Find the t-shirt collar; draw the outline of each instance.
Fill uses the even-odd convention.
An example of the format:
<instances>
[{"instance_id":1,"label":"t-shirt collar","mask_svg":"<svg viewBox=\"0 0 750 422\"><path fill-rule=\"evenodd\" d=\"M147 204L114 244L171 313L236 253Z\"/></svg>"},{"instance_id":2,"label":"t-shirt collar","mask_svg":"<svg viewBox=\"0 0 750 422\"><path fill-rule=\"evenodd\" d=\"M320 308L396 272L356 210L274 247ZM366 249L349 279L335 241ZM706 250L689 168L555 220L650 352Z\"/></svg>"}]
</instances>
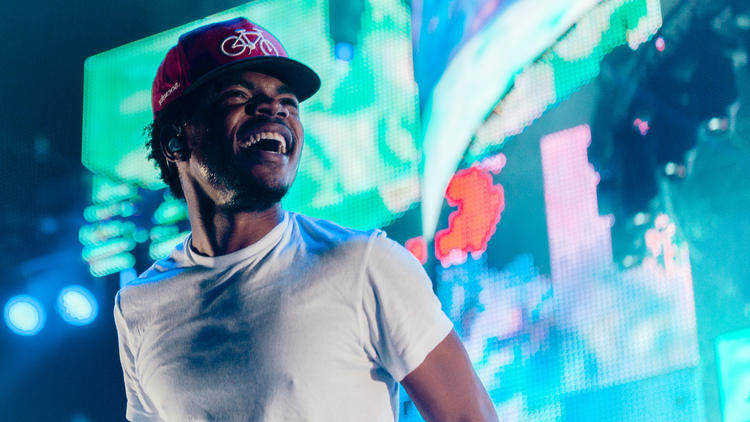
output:
<instances>
[{"instance_id":1,"label":"t-shirt collar","mask_svg":"<svg viewBox=\"0 0 750 422\"><path fill-rule=\"evenodd\" d=\"M190 264L213 268L224 267L255 257L260 257L264 255L279 242L284 232L289 224L289 219L288 212L284 211L282 219L275 227L259 240L246 247L228 254L215 256L214 257L202 255L193 250L192 245L192 232L185 238L182 246L187 260Z\"/></svg>"}]
</instances>

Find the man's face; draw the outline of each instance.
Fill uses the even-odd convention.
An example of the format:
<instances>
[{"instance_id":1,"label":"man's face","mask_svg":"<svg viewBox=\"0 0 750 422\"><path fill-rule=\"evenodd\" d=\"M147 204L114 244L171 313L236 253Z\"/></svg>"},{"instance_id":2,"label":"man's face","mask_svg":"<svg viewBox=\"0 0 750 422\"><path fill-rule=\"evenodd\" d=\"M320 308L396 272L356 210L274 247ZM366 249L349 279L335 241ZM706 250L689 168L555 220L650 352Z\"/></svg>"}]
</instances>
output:
<instances>
[{"instance_id":1,"label":"man's face","mask_svg":"<svg viewBox=\"0 0 750 422\"><path fill-rule=\"evenodd\" d=\"M303 143L303 131L298 112L299 103L293 92L278 79L264 74L247 71L239 71L225 75L199 92L204 97L198 99L200 110L187 126L187 140L191 154L186 166L181 166L182 182L192 184L211 198L216 206L235 211L262 211L279 202L291 185L296 175Z\"/></svg>"}]
</instances>

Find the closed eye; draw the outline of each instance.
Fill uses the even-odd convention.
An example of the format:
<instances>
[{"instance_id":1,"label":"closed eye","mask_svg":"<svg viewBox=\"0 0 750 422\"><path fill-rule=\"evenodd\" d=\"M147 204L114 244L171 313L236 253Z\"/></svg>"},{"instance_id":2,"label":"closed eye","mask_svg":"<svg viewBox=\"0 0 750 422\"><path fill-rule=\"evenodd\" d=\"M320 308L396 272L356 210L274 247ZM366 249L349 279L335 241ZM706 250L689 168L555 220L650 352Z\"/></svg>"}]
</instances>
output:
<instances>
[{"instance_id":1,"label":"closed eye","mask_svg":"<svg viewBox=\"0 0 750 422\"><path fill-rule=\"evenodd\" d=\"M219 97L219 102L223 105L236 105L243 104L249 101L250 95L246 91L238 89L229 89L221 94Z\"/></svg>"},{"instance_id":2,"label":"closed eye","mask_svg":"<svg viewBox=\"0 0 750 422\"><path fill-rule=\"evenodd\" d=\"M299 104L297 100L291 97L285 97L280 100L281 105L288 106L295 108L298 108Z\"/></svg>"}]
</instances>

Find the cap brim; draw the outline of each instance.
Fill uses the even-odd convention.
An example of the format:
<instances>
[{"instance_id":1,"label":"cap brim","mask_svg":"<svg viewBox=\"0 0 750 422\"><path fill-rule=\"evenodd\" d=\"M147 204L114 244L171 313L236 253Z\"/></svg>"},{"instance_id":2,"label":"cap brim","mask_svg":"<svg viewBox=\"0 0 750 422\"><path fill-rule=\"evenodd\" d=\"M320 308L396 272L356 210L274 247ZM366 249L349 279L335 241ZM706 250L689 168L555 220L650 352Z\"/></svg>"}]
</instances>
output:
<instances>
[{"instance_id":1,"label":"cap brim","mask_svg":"<svg viewBox=\"0 0 750 422\"><path fill-rule=\"evenodd\" d=\"M215 69L201 77L187 88L185 94L213 79L229 71L244 70L254 71L272 76L278 79L290 88L295 94L300 102L309 98L317 92L321 85L321 81L316 72L306 65L296 60L285 57L271 56L273 57L253 57L231 63Z\"/></svg>"}]
</instances>

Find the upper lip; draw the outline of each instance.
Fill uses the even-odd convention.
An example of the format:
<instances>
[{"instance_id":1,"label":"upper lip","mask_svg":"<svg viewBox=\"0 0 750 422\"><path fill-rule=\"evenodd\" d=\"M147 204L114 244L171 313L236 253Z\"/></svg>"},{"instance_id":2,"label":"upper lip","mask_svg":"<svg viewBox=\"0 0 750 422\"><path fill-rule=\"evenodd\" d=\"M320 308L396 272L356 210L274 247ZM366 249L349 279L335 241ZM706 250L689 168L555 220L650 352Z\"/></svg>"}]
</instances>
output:
<instances>
[{"instance_id":1,"label":"upper lip","mask_svg":"<svg viewBox=\"0 0 750 422\"><path fill-rule=\"evenodd\" d=\"M283 137L285 141L286 154L290 153L294 144L294 138L289 128L282 123L270 122L259 122L254 124L252 123L246 124L241 127L238 136L238 146L241 148L250 146L253 136L259 134L266 132L277 133Z\"/></svg>"}]
</instances>

